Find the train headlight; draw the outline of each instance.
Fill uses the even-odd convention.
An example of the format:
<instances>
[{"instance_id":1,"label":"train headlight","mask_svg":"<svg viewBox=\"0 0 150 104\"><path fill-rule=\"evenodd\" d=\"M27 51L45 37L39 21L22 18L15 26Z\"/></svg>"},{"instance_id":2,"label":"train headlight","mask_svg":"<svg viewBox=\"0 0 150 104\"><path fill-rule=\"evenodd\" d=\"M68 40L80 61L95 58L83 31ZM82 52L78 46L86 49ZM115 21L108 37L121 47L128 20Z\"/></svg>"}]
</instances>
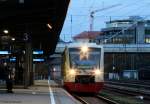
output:
<instances>
[{"instance_id":1,"label":"train headlight","mask_svg":"<svg viewBox=\"0 0 150 104\"><path fill-rule=\"evenodd\" d=\"M95 75L100 75L101 74L101 70L99 69L95 69L94 71Z\"/></svg>"},{"instance_id":2,"label":"train headlight","mask_svg":"<svg viewBox=\"0 0 150 104\"><path fill-rule=\"evenodd\" d=\"M81 47L81 52L86 53L88 52L88 47L84 45L84 46Z\"/></svg>"},{"instance_id":3,"label":"train headlight","mask_svg":"<svg viewBox=\"0 0 150 104\"><path fill-rule=\"evenodd\" d=\"M70 69L69 73L72 75L75 75L76 73L75 69Z\"/></svg>"},{"instance_id":4,"label":"train headlight","mask_svg":"<svg viewBox=\"0 0 150 104\"><path fill-rule=\"evenodd\" d=\"M84 59L88 59L88 51L89 51L87 46L85 45L84 44L81 48L80 55L80 60Z\"/></svg>"}]
</instances>

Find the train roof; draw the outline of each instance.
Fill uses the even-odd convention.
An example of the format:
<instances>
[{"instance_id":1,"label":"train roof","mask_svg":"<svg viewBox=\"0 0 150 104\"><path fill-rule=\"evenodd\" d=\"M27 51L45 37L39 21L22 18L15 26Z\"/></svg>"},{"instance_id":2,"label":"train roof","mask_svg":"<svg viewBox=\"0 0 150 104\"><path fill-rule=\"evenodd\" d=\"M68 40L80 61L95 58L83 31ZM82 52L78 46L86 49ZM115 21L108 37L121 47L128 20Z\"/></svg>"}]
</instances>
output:
<instances>
[{"instance_id":1,"label":"train roof","mask_svg":"<svg viewBox=\"0 0 150 104\"><path fill-rule=\"evenodd\" d=\"M70 43L66 46L69 48L77 47L86 46L96 48L103 48L103 45L98 45L95 43Z\"/></svg>"}]
</instances>

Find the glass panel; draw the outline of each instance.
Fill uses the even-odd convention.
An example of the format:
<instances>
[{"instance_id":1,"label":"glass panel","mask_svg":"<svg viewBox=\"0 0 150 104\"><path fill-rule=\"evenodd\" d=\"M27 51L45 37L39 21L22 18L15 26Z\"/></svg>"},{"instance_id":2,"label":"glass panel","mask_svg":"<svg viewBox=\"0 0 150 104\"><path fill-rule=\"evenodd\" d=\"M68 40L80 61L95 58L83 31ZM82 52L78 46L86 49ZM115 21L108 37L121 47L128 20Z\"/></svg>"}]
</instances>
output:
<instances>
[{"instance_id":1,"label":"glass panel","mask_svg":"<svg viewBox=\"0 0 150 104\"><path fill-rule=\"evenodd\" d=\"M90 50L86 53L82 53L80 49L71 48L69 49L70 53L70 62L71 68L79 69L83 70L87 70L96 68L100 68L100 55L101 51L100 53L100 48L91 48L87 49Z\"/></svg>"}]
</instances>

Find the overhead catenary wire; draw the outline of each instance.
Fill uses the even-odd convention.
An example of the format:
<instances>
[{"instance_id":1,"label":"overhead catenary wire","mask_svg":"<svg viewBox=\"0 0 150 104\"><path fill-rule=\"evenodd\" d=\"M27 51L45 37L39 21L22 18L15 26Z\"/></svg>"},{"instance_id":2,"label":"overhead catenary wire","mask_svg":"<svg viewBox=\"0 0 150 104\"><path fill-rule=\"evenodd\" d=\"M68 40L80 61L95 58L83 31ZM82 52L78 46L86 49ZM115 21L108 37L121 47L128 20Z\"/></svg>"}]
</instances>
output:
<instances>
[{"instance_id":1,"label":"overhead catenary wire","mask_svg":"<svg viewBox=\"0 0 150 104\"><path fill-rule=\"evenodd\" d=\"M93 2L92 1L90 8L89 6L89 10L90 12L93 7L95 2L95 1L96 0L92 0Z\"/></svg>"},{"instance_id":2,"label":"overhead catenary wire","mask_svg":"<svg viewBox=\"0 0 150 104\"><path fill-rule=\"evenodd\" d=\"M127 18L128 17L133 15L133 13L135 14L139 13L139 10L142 10L143 8L141 7L141 9L138 9L140 6L138 7L136 6L136 9L134 10L132 9L126 12L126 14L124 14L124 12L121 13L121 15L116 15L116 12L117 12L123 9L122 9L119 8L119 9L117 7L113 9L108 10L109 12L106 11L106 12L103 13L103 15L100 16L100 15L97 15L95 16L97 19L98 17L104 17L104 18L111 17L111 19L113 20L113 19L118 19L123 17ZM146 8L144 3L144 5L142 5L144 8ZM109 14L109 16L107 16ZM128 14L127 16L126 14ZM114 11L115 11L115 14ZM133 12L133 11L135 11ZM116 10L117 9L117 10ZM145 9L146 10L146 9ZM111 11L111 12L110 12ZM113 12L112 11L113 11ZM141 15L140 16L141 16Z\"/></svg>"},{"instance_id":3,"label":"overhead catenary wire","mask_svg":"<svg viewBox=\"0 0 150 104\"><path fill-rule=\"evenodd\" d=\"M82 17L80 16L85 16L85 17L89 15L85 15L75 14L71 15L73 16L77 16ZM111 16L112 17L121 17L121 16ZM103 17L107 17L107 16L103 15ZM97 17L101 17L99 16L94 16ZM126 16L122 16L122 17L124 17ZM108 18L109 17L110 17L109 15ZM139 0L137 0L137 1L138 1ZM119 10L120 10L120 9L119 8Z\"/></svg>"},{"instance_id":4,"label":"overhead catenary wire","mask_svg":"<svg viewBox=\"0 0 150 104\"><path fill-rule=\"evenodd\" d=\"M119 7L119 9L116 10L115 12L117 12L123 9L128 7L129 8L129 7L132 7L136 5L137 6L137 4L139 4L139 2L138 2L139 0L137 0L133 2L130 2L131 3L125 4L125 6L121 6L121 7ZM107 11L114 11L115 8L114 9L111 9ZM90 9L94 7L92 5L90 6ZM82 10L84 8L80 7L81 9L80 10ZM93 4L95 0L93 0L93 2L91 4ZM78 16L83 16L83 15L78 15ZM74 15L73 12L72 15ZM109 14L106 12L106 13ZM96 3L97 3L97 2ZM140 4L141 4L141 3ZM81 12L81 11L80 11ZM81 13L82 14L82 13ZM89 14L89 13L88 14ZM77 15L76 15L77 16Z\"/></svg>"},{"instance_id":5,"label":"overhead catenary wire","mask_svg":"<svg viewBox=\"0 0 150 104\"><path fill-rule=\"evenodd\" d=\"M99 9L94 10L90 12L90 31L93 31L94 19L94 15L95 13L103 11L109 9L122 5L120 4L113 4L115 5L110 5L110 6Z\"/></svg>"},{"instance_id":6,"label":"overhead catenary wire","mask_svg":"<svg viewBox=\"0 0 150 104\"><path fill-rule=\"evenodd\" d=\"M78 26L82 27L83 24L85 27L86 23L88 26L87 21L88 23L88 19L84 19L84 21L80 20L80 22L74 22L73 25L74 27ZM110 16L106 15L105 16L103 15L98 15L94 17L96 18L94 19L99 18L97 19L102 18L110 18ZM86 15L74 15L73 13L72 18L76 19L74 18L79 17L83 17L84 18L88 16ZM126 18L130 16L125 16L113 15L115 16L111 16L113 19L113 17L124 18L122 17ZM150 15L139 15L142 17L150 17ZM71 26L67 26L66 29L70 27ZM78 19L74 20L77 21L78 21ZM71 21L71 20L70 19L70 21Z\"/></svg>"},{"instance_id":7,"label":"overhead catenary wire","mask_svg":"<svg viewBox=\"0 0 150 104\"><path fill-rule=\"evenodd\" d=\"M121 11L121 12L125 10L123 9L129 8L135 6L139 5L138 4L142 5L141 4L140 2L137 2L141 0L137 0L133 2L130 1L130 3L125 4L127 3L122 3L122 5L116 8L110 9L106 11L105 10L105 14L109 14L114 13L114 10L116 15L116 13Z\"/></svg>"},{"instance_id":8,"label":"overhead catenary wire","mask_svg":"<svg viewBox=\"0 0 150 104\"><path fill-rule=\"evenodd\" d=\"M135 13L142 14L139 11L144 9L143 8L147 8L147 6L149 7L149 5L145 4L144 5L138 6L136 8L134 8L124 14L124 15L127 15L133 13L135 14ZM147 6L146 5L147 5ZM133 12L134 11L134 12Z\"/></svg>"},{"instance_id":9,"label":"overhead catenary wire","mask_svg":"<svg viewBox=\"0 0 150 104\"><path fill-rule=\"evenodd\" d=\"M129 16L131 16L130 13L135 15L139 13L139 14L141 13L143 14L139 16L146 17L144 16L149 17L150 17L150 15L149 15L145 12L146 13L142 13L142 11L146 11L146 10L148 6L147 4L148 4L146 0L140 1L142 0L130 1L126 1L122 2L121 0L119 1L123 3L124 4L120 7L119 7L105 11L106 12L101 12L104 14L100 15L100 13L99 13L95 15L95 19L99 20L99 26L100 24L99 28L101 28L101 25L102 21L105 22L104 20L106 20L110 18L110 15L112 20L114 19L127 18ZM81 14L74 14L73 11L67 14L71 15L69 14L71 14L73 19L72 28L72 35L76 34L77 33L76 30L78 30L78 27L83 28L83 32L86 28L86 31L88 26L85 25L89 25L88 22L89 16L88 18L89 14L84 12L84 10L88 11L89 10L88 7L92 9L92 8L97 9L94 7L96 7L98 3L102 3L102 1L96 0L94 0L90 1L91 6L90 4L90 6L87 5L89 2L88 0L83 0L82 3L82 4L86 4L82 6L81 5L77 6L81 8L79 8ZM124 13L125 12L122 12L122 15L117 14L121 11L123 11L124 11L129 8L128 12ZM111 13L115 12L115 13L111 15ZM67 29L66 26L65 29ZM81 18L82 20L79 19ZM79 30L78 32L80 32ZM146 4L143 4L144 3ZM88 9L85 9L86 8Z\"/></svg>"}]
</instances>

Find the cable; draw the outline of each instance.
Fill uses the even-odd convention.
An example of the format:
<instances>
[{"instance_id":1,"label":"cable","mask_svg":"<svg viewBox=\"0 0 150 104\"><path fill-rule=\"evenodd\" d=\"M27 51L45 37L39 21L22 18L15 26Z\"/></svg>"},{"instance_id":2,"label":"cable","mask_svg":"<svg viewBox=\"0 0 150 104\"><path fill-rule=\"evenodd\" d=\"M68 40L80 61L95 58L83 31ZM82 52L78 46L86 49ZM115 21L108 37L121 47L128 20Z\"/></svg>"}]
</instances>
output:
<instances>
[{"instance_id":1,"label":"cable","mask_svg":"<svg viewBox=\"0 0 150 104\"><path fill-rule=\"evenodd\" d=\"M147 4L145 4L141 6L133 9L130 11L126 13L125 12L125 16L127 14L133 13L134 10L134 13L139 11L140 10L144 9L141 7L144 7L145 8Z\"/></svg>"},{"instance_id":2,"label":"cable","mask_svg":"<svg viewBox=\"0 0 150 104\"><path fill-rule=\"evenodd\" d=\"M125 5L121 7L117 7L106 11L105 14L109 14L114 13L115 10L115 13L122 11L125 11L122 9L128 8L133 6L137 6L137 5L139 2L137 2L141 0L136 0L136 1L131 3L131 1L129 4L125 4ZM141 4L142 3L140 3L140 4ZM103 10L103 12L104 12L104 11Z\"/></svg>"},{"instance_id":3,"label":"cable","mask_svg":"<svg viewBox=\"0 0 150 104\"><path fill-rule=\"evenodd\" d=\"M93 7L94 3L95 5L95 0L91 0L94 2L92 2L90 7L89 8L89 13Z\"/></svg>"},{"instance_id":4,"label":"cable","mask_svg":"<svg viewBox=\"0 0 150 104\"><path fill-rule=\"evenodd\" d=\"M141 6L140 6L141 4L141 0L136 0L136 1L128 3L118 9L117 7L117 11L116 9L115 13L117 13L122 10L123 12L125 8L126 10L127 7L130 8L134 7L134 9L130 9L132 10L131 11L125 13L125 14L129 13L128 14L131 12L132 12L134 11L133 10L137 10L133 12L135 13L135 12L140 13L141 13L143 9L143 8L137 9L140 7L142 7L145 5L145 4ZM78 24L73 24L75 23L71 24L75 27L79 25L81 28L86 25L86 23L90 22L89 21L87 22L89 15L88 13L88 15L84 14L72 14L73 18L75 15L77 18L80 17L86 17L87 18L85 22L85 18L84 21L80 21L79 23L75 22L76 23ZM105 15L95 16L96 20L98 17L103 17L106 18L110 17L110 16L106 16L111 13L108 13L111 12L111 11L114 12L114 8L113 11L112 9L110 10L109 11L109 12L104 12L106 13L105 14L107 13L107 15ZM93 0L91 3L90 7L89 8L90 11L95 5L96 2L97 4L96 0ZM111 17L118 18L123 17L127 17L125 16L124 16L120 15L122 16L118 15L114 15L112 16ZM86 0L85 0L82 2L86 4L86 2L90 2ZM150 15L146 15L144 16L149 17ZM79 7L82 8L86 8L84 7ZM135 5L137 7L135 8ZM138 5L139 7L137 8ZM143 7L145 8L147 7Z\"/></svg>"}]
</instances>

